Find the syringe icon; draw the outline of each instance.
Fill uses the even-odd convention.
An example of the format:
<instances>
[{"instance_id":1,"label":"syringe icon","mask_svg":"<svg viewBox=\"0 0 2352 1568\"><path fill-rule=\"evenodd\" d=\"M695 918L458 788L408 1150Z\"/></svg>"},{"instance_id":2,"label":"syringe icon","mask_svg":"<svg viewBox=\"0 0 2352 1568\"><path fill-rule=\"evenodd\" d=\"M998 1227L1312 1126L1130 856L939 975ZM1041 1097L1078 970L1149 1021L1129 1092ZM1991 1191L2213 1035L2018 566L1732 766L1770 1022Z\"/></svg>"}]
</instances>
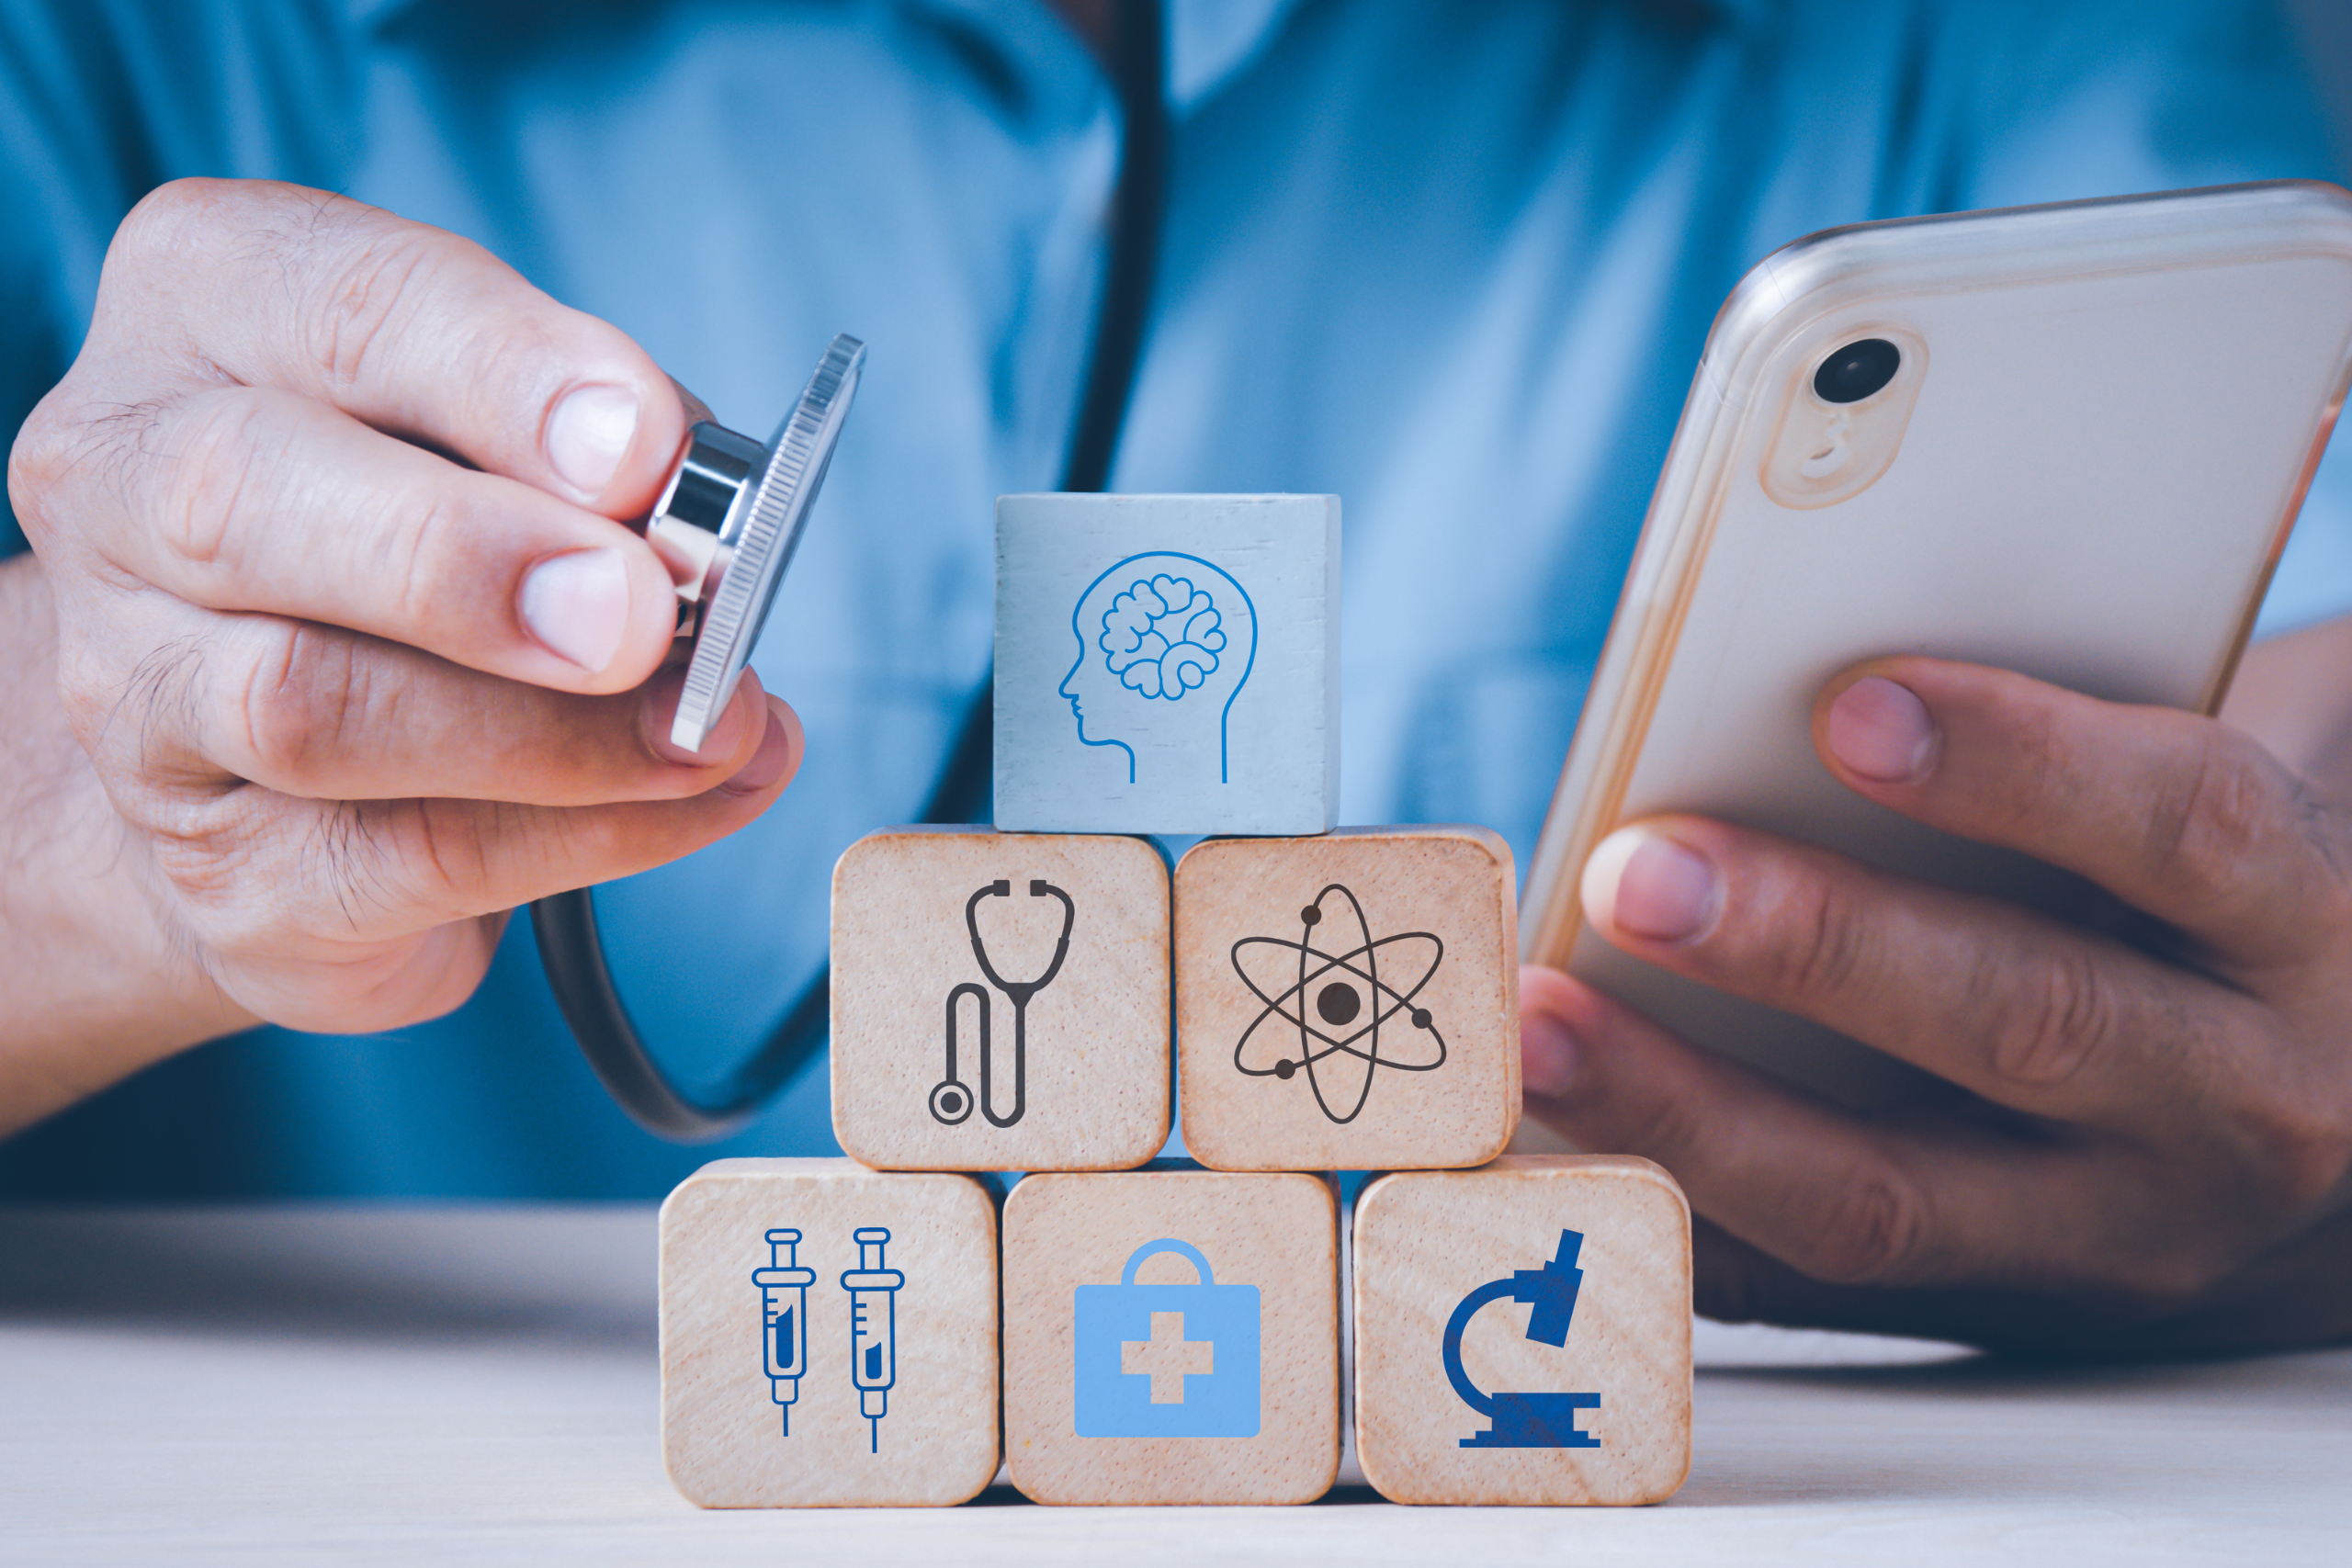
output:
<instances>
[{"instance_id":1,"label":"syringe icon","mask_svg":"<svg viewBox=\"0 0 2352 1568\"><path fill-rule=\"evenodd\" d=\"M806 1289L817 1277L812 1269L797 1266L796 1252L802 1232L792 1228L769 1229L764 1236L772 1250L771 1267L756 1269L752 1280L763 1290L763 1348L766 1373L772 1380L772 1398L782 1409L783 1435L789 1437L790 1408L797 1399L800 1379L806 1372Z\"/></svg>"},{"instance_id":2,"label":"syringe icon","mask_svg":"<svg viewBox=\"0 0 2352 1568\"><path fill-rule=\"evenodd\" d=\"M853 1235L860 1249L860 1268L842 1273L842 1285L852 1293L852 1378L861 1395L861 1413L870 1420L870 1451L878 1452L878 1422L887 1413L888 1391L895 1385L895 1294L904 1282L903 1273L885 1267L884 1247L891 1234L885 1228L872 1227L856 1229Z\"/></svg>"}]
</instances>

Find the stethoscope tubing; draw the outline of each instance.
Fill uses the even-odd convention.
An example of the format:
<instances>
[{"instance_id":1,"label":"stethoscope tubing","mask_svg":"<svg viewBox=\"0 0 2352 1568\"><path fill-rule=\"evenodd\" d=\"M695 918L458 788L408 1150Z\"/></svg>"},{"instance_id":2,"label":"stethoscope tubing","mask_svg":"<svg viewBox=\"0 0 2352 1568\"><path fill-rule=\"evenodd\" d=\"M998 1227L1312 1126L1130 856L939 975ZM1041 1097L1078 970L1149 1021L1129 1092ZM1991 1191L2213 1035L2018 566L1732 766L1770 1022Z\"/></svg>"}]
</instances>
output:
<instances>
[{"instance_id":1,"label":"stethoscope tubing","mask_svg":"<svg viewBox=\"0 0 2352 1568\"><path fill-rule=\"evenodd\" d=\"M1105 488L1129 406L1148 312L1165 200L1168 138L1164 24L1160 0L1128 0L1114 8L1112 77L1123 111L1121 159L1113 197L1108 256L1084 386L1071 430L1061 490L1093 493ZM596 928L592 888L582 887L543 897L530 906L533 931L552 993L593 1071L616 1103L642 1128L675 1142L707 1142L726 1136L745 1125L823 1037L828 986L823 975L718 1093L700 1098L678 1087L649 1052L613 983ZM967 737L986 722L992 697L984 685L964 727ZM953 763L933 807L950 806L956 770ZM1023 1060L1023 1007L1015 1005L1016 1063ZM925 820L949 820L934 808Z\"/></svg>"}]
</instances>

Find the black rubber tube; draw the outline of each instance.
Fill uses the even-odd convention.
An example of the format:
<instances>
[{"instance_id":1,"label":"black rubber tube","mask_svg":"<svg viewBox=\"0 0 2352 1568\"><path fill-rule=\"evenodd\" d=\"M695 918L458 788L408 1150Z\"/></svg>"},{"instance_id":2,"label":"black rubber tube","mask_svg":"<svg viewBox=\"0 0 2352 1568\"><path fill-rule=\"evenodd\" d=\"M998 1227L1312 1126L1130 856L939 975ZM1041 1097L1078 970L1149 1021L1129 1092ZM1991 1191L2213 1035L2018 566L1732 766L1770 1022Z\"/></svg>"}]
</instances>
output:
<instances>
[{"instance_id":1,"label":"black rubber tube","mask_svg":"<svg viewBox=\"0 0 2352 1568\"><path fill-rule=\"evenodd\" d=\"M1166 104L1164 22L1160 0L1121 0L1114 8L1111 69L1124 118L1121 161L1114 195L1109 255L1085 383L1066 457L1063 491L1099 491L1107 483L1131 398L1146 331L1165 200L1169 122ZM594 1074L619 1106L647 1131L677 1142L714 1141L743 1126L822 1042L828 1015L829 976L822 973L753 1055L707 1098L689 1095L666 1074L648 1051L613 983L597 930L591 887L541 897L530 910L544 970L560 1010ZM956 821L988 795L992 707L992 675L959 728L957 743L924 820Z\"/></svg>"}]
</instances>

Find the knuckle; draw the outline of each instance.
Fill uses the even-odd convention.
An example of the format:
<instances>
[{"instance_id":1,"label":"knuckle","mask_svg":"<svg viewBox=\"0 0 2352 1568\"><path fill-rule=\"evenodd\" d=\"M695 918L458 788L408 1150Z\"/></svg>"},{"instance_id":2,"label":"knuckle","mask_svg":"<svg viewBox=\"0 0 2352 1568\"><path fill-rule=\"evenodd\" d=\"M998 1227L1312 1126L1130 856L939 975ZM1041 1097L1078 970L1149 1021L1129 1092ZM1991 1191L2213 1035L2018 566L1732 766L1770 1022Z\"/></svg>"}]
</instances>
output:
<instances>
[{"instance_id":1,"label":"knuckle","mask_svg":"<svg viewBox=\"0 0 2352 1568\"><path fill-rule=\"evenodd\" d=\"M419 296L429 291L435 276L437 251L428 229L377 219L372 214L365 219L353 215L334 226L341 246L332 261L320 270L305 321L304 352L329 386L341 391L356 386L366 378L383 344L397 340L400 324L411 313Z\"/></svg>"},{"instance_id":2,"label":"knuckle","mask_svg":"<svg viewBox=\"0 0 2352 1568\"><path fill-rule=\"evenodd\" d=\"M2052 1281L2059 1289L2109 1299L2109 1316L2121 1323L2161 1321L2205 1297L2233 1273L2243 1258L2236 1248L2183 1239L2165 1245L2130 1249L2110 1258L2094 1280L2063 1279Z\"/></svg>"},{"instance_id":3,"label":"knuckle","mask_svg":"<svg viewBox=\"0 0 2352 1568\"><path fill-rule=\"evenodd\" d=\"M390 517L371 532L380 543L379 566L387 596L384 612L392 626L425 629L445 617L454 585L462 581L462 565L480 529L469 530L463 507L445 492L436 491L424 500L423 509L407 517ZM415 504L404 496L387 503L404 506Z\"/></svg>"},{"instance_id":4,"label":"knuckle","mask_svg":"<svg viewBox=\"0 0 2352 1568\"><path fill-rule=\"evenodd\" d=\"M2242 1143L2252 1175L2256 1205L2269 1213L2301 1213L2320 1205L2340 1190L2352 1166L2352 1130L2341 1110L2325 1100L2290 1090L2266 1095L2261 1102L2240 1111Z\"/></svg>"},{"instance_id":5,"label":"knuckle","mask_svg":"<svg viewBox=\"0 0 2352 1568\"><path fill-rule=\"evenodd\" d=\"M1802 1006L1838 996L1850 986L1866 961L1870 923L1855 895L1833 877L1822 877L1804 891L1792 917L1768 921L1769 939L1763 952L1763 980L1770 997Z\"/></svg>"},{"instance_id":6,"label":"knuckle","mask_svg":"<svg viewBox=\"0 0 2352 1568\"><path fill-rule=\"evenodd\" d=\"M344 802L323 816L312 849L327 886L334 889L344 922L353 931L375 931L390 924L404 931L481 913L477 906L490 860L490 840L495 830L484 829L485 815L471 803L425 798L384 802ZM487 808L492 821L504 808Z\"/></svg>"},{"instance_id":7,"label":"knuckle","mask_svg":"<svg viewBox=\"0 0 2352 1568\"><path fill-rule=\"evenodd\" d=\"M160 783L183 777L187 770L187 740L199 732L196 722L209 652L203 638L181 636L155 642L130 656L117 658L103 636L84 635L62 640L58 694L68 722L107 779Z\"/></svg>"},{"instance_id":8,"label":"knuckle","mask_svg":"<svg viewBox=\"0 0 2352 1568\"><path fill-rule=\"evenodd\" d=\"M1800 1257L1792 1260L1807 1275L1832 1284L1864 1285L1897 1281L1912 1272L1928 1232L1928 1221L1920 1190L1894 1169L1881 1162L1830 1188L1807 1223L1798 1225Z\"/></svg>"},{"instance_id":9,"label":"knuckle","mask_svg":"<svg viewBox=\"0 0 2352 1568\"><path fill-rule=\"evenodd\" d=\"M58 397L54 392L37 406L20 426L8 456L6 488L15 512L29 535L36 535L36 525L46 518L50 498L64 483L72 468L72 444L65 435L66 421L60 409Z\"/></svg>"},{"instance_id":10,"label":"knuckle","mask_svg":"<svg viewBox=\"0 0 2352 1568\"><path fill-rule=\"evenodd\" d=\"M1671 1093L1611 1097L1606 1104L1591 1104L1580 1097L1570 1098L1570 1114L1585 1113L1603 1125L1577 1127L1587 1146L1616 1148L1641 1154L1673 1171L1685 1170L1699 1163L1692 1154L1704 1146L1704 1132L1690 1100Z\"/></svg>"},{"instance_id":11,"label":"knuckle","mask_svg":"<svg viewBox=\"0 0 2352 1568\"><path fill-rule=\"evenodd\" d=\"M2119 1007L2113 984L2090 949L2067 942L2020 965L2015 953L1984 955L1973 992L2001 998L1989 1043L1990 1066L1996 1078L2019 1088L2047 1092L2078 1081L2103 1058L2116 1033Z\"/></svg>"},{"instance_id":12,"label":"knuckle","mask_svg":"<svg viewBox=\"0 0 2352 1568\"><path fill-rule=\"evenodd\" d=\"M2186 908L2205 908L2229 900L2241 886L2247 865L2266 846L2280 825L2280 789L2273 763L2223 732L2209 729L2199 746L2195 764L2155 792L2143 839L2146 856L2168 895Z\"/></svg>"},{"instance_id":13,"label":"knuckle","mask_svg":"<svg viewBox=\"0 0 2352 1568\"><path fill-rule=\"evenodd\" d=\"M136 203L118 226L104 265L105 275L118 275L124 269L135 270L153 261L165 261L186 255L199 231L218 215L233 183L206 177L184 177L157 186Z\"/></svg>"},{"instance_id":14,"label":"knuckle","mask_svg":"<svg viewBox=\"0 0 2352 1568\"><path fill-rule=\"evenodd\" d=\"M240 535L238 524L263 474L284 456L260 419L260 401L243 394L199 396L188 404L153 523L160 543L180 564L204 577L234 572Z\"/></svg>"},{"instance_id":15,"label":"knuckle","mask_svg":"<svg viewBox=\"0 0 2352 1568\"><path fill-rule=\"evenodd\" d=\"M318 814L294 857L319 924L349 940L408 923L403 917L414 900L415 872L410 849L413 835L409 827L416 802L337 801Z\"/></svg>"},{"instance_id":16,"label":"knuckle","mask_svg":"<svg viewBox=\"0 0 2352 1568\"><path fill-rule=\"evenodd\" d=\"M354 738L367 731L375 695L368 664L355 638L299 622L269 620L257 624L233 709L232 747L247 774L274 787L300 794L320 782L331 759L342 753Z\"/></svg>"},{"instance_id":17,"label":"knuckle","mask_svg":"<svg viewBox=\"0 0 2352 1568\"><path fill-rule=\"evenodd\" d=\"M176 401L168 396L137 399L102 399L87 391L78 368L51 390L23 423L9 453L6 484L11 502L28 539L52 547L74 533L78 519L85 529L92 519L91 507L121 506L140 491L144 466L154 461L159 445L154 436Z\"/></svg>"}]
</instances>

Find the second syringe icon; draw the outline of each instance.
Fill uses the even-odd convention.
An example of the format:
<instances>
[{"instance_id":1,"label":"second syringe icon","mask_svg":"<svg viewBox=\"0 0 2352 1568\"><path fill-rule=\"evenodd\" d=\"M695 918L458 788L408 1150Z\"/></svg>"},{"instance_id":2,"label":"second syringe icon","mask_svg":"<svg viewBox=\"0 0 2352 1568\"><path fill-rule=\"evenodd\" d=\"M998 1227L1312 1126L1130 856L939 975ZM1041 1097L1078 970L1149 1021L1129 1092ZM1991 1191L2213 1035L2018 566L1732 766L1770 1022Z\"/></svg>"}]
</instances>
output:
<instances>
[{"instance_id":1,"label":"second syringe icon","mask_svg":"<svg viewBox=\"0 0 2352 1568\"><path fill-rule=\"evenodd\" d=\"M860 1252L860 1266L841 1275L842 1286L851 1293L851 1343L853 1382L859 1391L861 1412L869 1421L870 1451L878 1452L878 1421L887 1414L888 1393L896 1382L895 1294L904 1285L904 1273L886 1267L885 1247L891 1235L887 1228L866 1226L853 1233Z\"/></svg>"}]
</instances>

